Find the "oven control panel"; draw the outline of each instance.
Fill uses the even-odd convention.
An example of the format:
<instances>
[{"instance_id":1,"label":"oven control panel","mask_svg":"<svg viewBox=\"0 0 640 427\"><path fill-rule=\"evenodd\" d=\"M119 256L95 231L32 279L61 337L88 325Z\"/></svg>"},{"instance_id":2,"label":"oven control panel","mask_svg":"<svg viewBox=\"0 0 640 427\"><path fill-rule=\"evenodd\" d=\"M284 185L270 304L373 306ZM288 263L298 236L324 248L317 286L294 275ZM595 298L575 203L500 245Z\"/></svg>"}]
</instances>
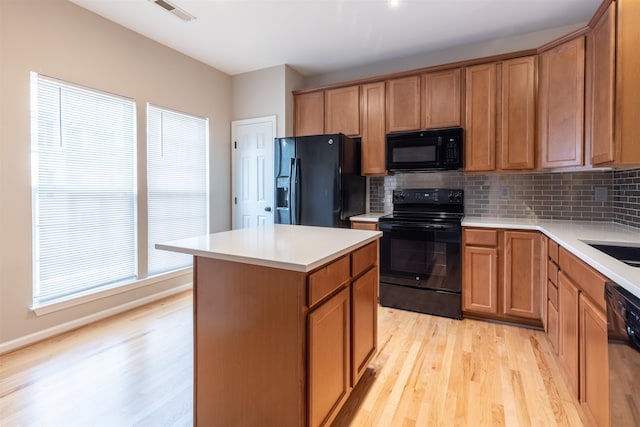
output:
<instances>
[{"instance_id":1,"label":"oven control panel","mask_svg":"<svg viewBox=\"0 0 640 427\"><path fill-rule=\"evenodd\" d=\"M464 191L460 189L405 189L403 190L393 190L393 201L394 205L405 204L452 204L463 205L463 195Z\"/></svg>"}]
</instances>

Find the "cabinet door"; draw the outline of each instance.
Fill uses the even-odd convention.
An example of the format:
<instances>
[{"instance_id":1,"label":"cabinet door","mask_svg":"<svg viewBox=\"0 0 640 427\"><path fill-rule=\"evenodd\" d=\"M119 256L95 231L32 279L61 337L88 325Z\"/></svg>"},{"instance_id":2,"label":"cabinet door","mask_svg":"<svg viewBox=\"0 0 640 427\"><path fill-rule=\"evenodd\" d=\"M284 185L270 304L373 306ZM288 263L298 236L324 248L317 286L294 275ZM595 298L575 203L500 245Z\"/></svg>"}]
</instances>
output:
<instances>
[{"instance_id":1,"label":"cabinet door","mask_svg":"<svg viewBox=\"0 0 640 427\"><path fill-rule=\"evenodd\" d=\"M325 133L329 134L336 133L343 133L350 136L360 135L360 86L351 86L349 87L327 90L325 92L325 105L324 128Z\"/></svg>"},{"instance_id":2,"label":"cabinet door","mask_svg":"<svg viewBox=\"0 0 640 427\"><path fill-rule=\"evenodd\" d=\"M540 320L541 314L541 282L540 278L541 266L541 238L539 232L513 231L504 231L503 290L503 311L505 315Z\"/></svg>"},{"instance_id":3,"label":"cabinet door","mask_svg":"<svg viewBox=\"0 0 640 427\"><path fill-rule=\"evenodd\" d=\"M320 91L309 93L296 95L294 98L295 120L295 136L324 134L324 93Z\"/></svg>"},{"instance_id":4,"label":"cabinet door","mask_svg":"<svg viewBox=\"0 0 640 427\"><path fill-rule=\"evenodd\" d=\"M558 312L557 310L550 301L547 301L547 319L546 330L548 338L551 343L553 348L556 353L558 352L559 348Z\"/></svg>"},{"instance_id":5,"label":"cabinet door","mask_svg":"<svg viewBox=\"0 0 640 427\"><path fill-rule=\"evenodd\" d=\"M406 77L388 80L386 83L387 119L387 132L407 131L420 129L420 75Z\"/></svg>"},{"instance_id":6,"label":"cabinet door","mask_svg":"<svg viewBox=\"0 0 640 427\"><path fill-rule=\"evenodd\" d=\"M309 338L308 359L309 415L309 425L314 427L330 423L331 419L335 416L335 412L347 398L350 390L350 319L349 288L346 288L320 306L309 315L308 326Z\"/></svg>"},{"instance_id":7,"label":"cabinet door","mask_svg":"<svg viewBox=\"0 0 640 427\"><path fill-rule=\"evenodd\" d=\"M466 171L490 171L495 170L495 147L496 125L496 65L492 63L474 66L466 68L465 125L465 152L464 167Z\"/></svg>"},{"instance_id":8,"label":"cabinet door","mask_svg":"<svg viewBox=\"0 0 640 427\"><path fill-rule=\"evenodd\" d=\"M468 246L464 246L463 285L463 310L473 312L489 314L498 314L498 257L497 248Z\"/></svg>"},{"instance_id":9,"label":"cabinet door","mask_svg":"<svg viewBox=\"0 0 640 427\"><path fill-rule=\"evenodd\" d=\"M380 82L361 86L362 139L361 140L361 171L362 175L378 175L385 174L386 170L385 157L386 159L385 148L386 135L385 128L385 82Z\"/></svg>"},{"instance_id":10,"label":"cabinet door","mask_svg":"<svg viewBox=\"0 0 640 427\"><path fill-rule=\"evenodd\" d=\"M422 115L423 120L422 127L427 129L432 128L459 126L461 125L461 71L458 67L457 69L434 72L423 74L422 79Z\"/></svg>"},{"instance_id":11,"label":"cabinet door","mask_svg":"<svg viewBox=\"0 0 640 427\"><path fill-rule=\"evenodd\" d=\"M539 109L539 132L541 152L541 167L546 168L578 166L583 165L584 125L584 74L585 70L584 47L584 37L579 37L541 54L540 59Z\"/></svg>"},{"instance_id":12,"label":"cabinet door","mask_svg":"<svg viewBox=\"0 0 640 427\"><path fill-rule=\"evenodd\" d=\"M591 164L596 165L610 162L614 160L614 122L615 60L615 17L616 3L612 2L587 37L588 51L588 62L590 69L588 82L591 88L591 98L588 103L590 115Z\"/></svg>"},{"instance_id":13,"label":"cabinet door","mask_svg":"<svg viewBox=\"0 0 640 427\"><path fill-rule=\"evenodd\" d=\"M500 130L499 135L500 169L509 170L522 170L535 169L535 94L536 57L531 56L504 61L502 67Z\"/></svg>"},{"instance_id":14,"label":"cabinet door","mask_svg":"<svg viewBox=\"0 0 640 427\"><path fill-rule=\"evenodd\" d=\"M604 427L609 425L609 390L608 361L608 343L606 314L585 296L581 293L579 302L580 318L580 403L586 414L594 421L595 425Z\"/></svg>"},{"instance_id":15,"label":"cabinet door","mask_svg":"<svg viewBox=\"0 0 640 427\"><path fill-rule=\"evenodd\" d=\"M563 272L559 272L558 285L558 351L559 359L569 385L574 397L578 399L579 387L579 339L578 320L579 290Z\"/></svg>"},{"instance_id":16,"label":"cabinet door","mask_svg":"<svg viewBox=\"0 0 640 427\"><path fill-rule=\"evenodd\" d=\"M352 336L352 352L351 385L354 386L365 371L368 363L375 354L377 339L377 332L378 270L375 266L357 280L353 282L351 294Z\"/></svg>"}]
</instances>

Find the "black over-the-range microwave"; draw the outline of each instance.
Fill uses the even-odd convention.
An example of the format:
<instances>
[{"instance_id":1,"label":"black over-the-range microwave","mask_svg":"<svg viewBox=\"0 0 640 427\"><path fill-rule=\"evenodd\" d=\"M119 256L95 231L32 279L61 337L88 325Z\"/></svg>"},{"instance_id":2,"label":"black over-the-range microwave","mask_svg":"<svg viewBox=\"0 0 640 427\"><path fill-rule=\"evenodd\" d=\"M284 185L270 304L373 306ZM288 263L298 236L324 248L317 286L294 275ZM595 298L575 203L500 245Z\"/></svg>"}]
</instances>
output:
<instances>
[{"instance_id":1,"label":"black over-the-range microwave","mask_svg":"<svg viewBox=\"0 0 640 427\"><path fill-rule=\"evenodd\" d=\"M459 127L435 129L402 133L395 133L386 135L386 169L391 172L412 171L456 170L463 168L463 129Z\"/></svg>"}]
</instances>

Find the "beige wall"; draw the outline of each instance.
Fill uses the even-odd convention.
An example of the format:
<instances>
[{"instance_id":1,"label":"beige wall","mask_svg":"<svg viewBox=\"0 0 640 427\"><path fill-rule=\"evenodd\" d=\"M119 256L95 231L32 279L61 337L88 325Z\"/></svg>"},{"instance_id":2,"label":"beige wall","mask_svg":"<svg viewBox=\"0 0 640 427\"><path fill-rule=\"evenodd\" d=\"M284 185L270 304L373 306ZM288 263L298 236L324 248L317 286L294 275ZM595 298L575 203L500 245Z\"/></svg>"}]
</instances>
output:
<instances>
[{"instance_id":1,"label":"beige wall","mask_svg":"<svg viewBox=\"0 0 640 427\"><path fill-rule=\"evenodd\" d=\"M539 47L586 24L574 25L550 29L528 34L495 40L486 41L449 48L439 51L388 60L343 70L337 72L307 77L304 83L304 88L310 88L369 77L439 65L511 52Z\"/></svg>"},{"instance_id":2,"label":"beige wall","mask_svg":"<svg viewBox=\"0 0 640 427\"><path fill-rule=\"evenodd\" d=\"M31 312L32 286L29 84L30 71L132 98L137 102L140 215L144 220L145 180L146 102L210 118L211 230L216 231L230 229L230 141L231 79L228 75L141 36L64 0L0 0L0 349L25 336L36 337L44 331L141 299L165 292L190 281L189 276L156 282L134 290L42 316L36 316ZM142 220L139 224L141 241L146 240L146 223Z\"/></svg>"},{"instance_id":3,"label":"beige wall","mask_svg":"<svg viewBox=\"0 0 640 427\"><path fill-rule=\"evenodd\" d=\"M293 135L293 101L292 90L301 88L303 84L303 77L285 64L261 70L239 74L232 77L232 120L241 120L276 115L277 119L276 137L281 137Z\"/></svg>"}]
</instances>

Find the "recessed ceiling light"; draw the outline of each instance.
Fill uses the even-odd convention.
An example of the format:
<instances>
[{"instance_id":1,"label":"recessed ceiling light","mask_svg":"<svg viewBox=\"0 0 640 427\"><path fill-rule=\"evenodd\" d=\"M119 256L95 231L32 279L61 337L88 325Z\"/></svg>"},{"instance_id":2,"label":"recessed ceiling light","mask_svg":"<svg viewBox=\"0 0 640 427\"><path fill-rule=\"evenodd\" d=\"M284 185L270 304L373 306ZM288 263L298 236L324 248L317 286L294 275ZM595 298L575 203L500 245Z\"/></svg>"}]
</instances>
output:
<instances>
[{"instance_id":1,"label":"recessed ceiling light","mask_svg":"<svg viewBox=\"0 0 640 427\"><path fill-rule=\"evenodd\" d=\"M397 7L399 4L399 0L389 0L389 5L392 7Z\"/></svg>"}]
</instances>

